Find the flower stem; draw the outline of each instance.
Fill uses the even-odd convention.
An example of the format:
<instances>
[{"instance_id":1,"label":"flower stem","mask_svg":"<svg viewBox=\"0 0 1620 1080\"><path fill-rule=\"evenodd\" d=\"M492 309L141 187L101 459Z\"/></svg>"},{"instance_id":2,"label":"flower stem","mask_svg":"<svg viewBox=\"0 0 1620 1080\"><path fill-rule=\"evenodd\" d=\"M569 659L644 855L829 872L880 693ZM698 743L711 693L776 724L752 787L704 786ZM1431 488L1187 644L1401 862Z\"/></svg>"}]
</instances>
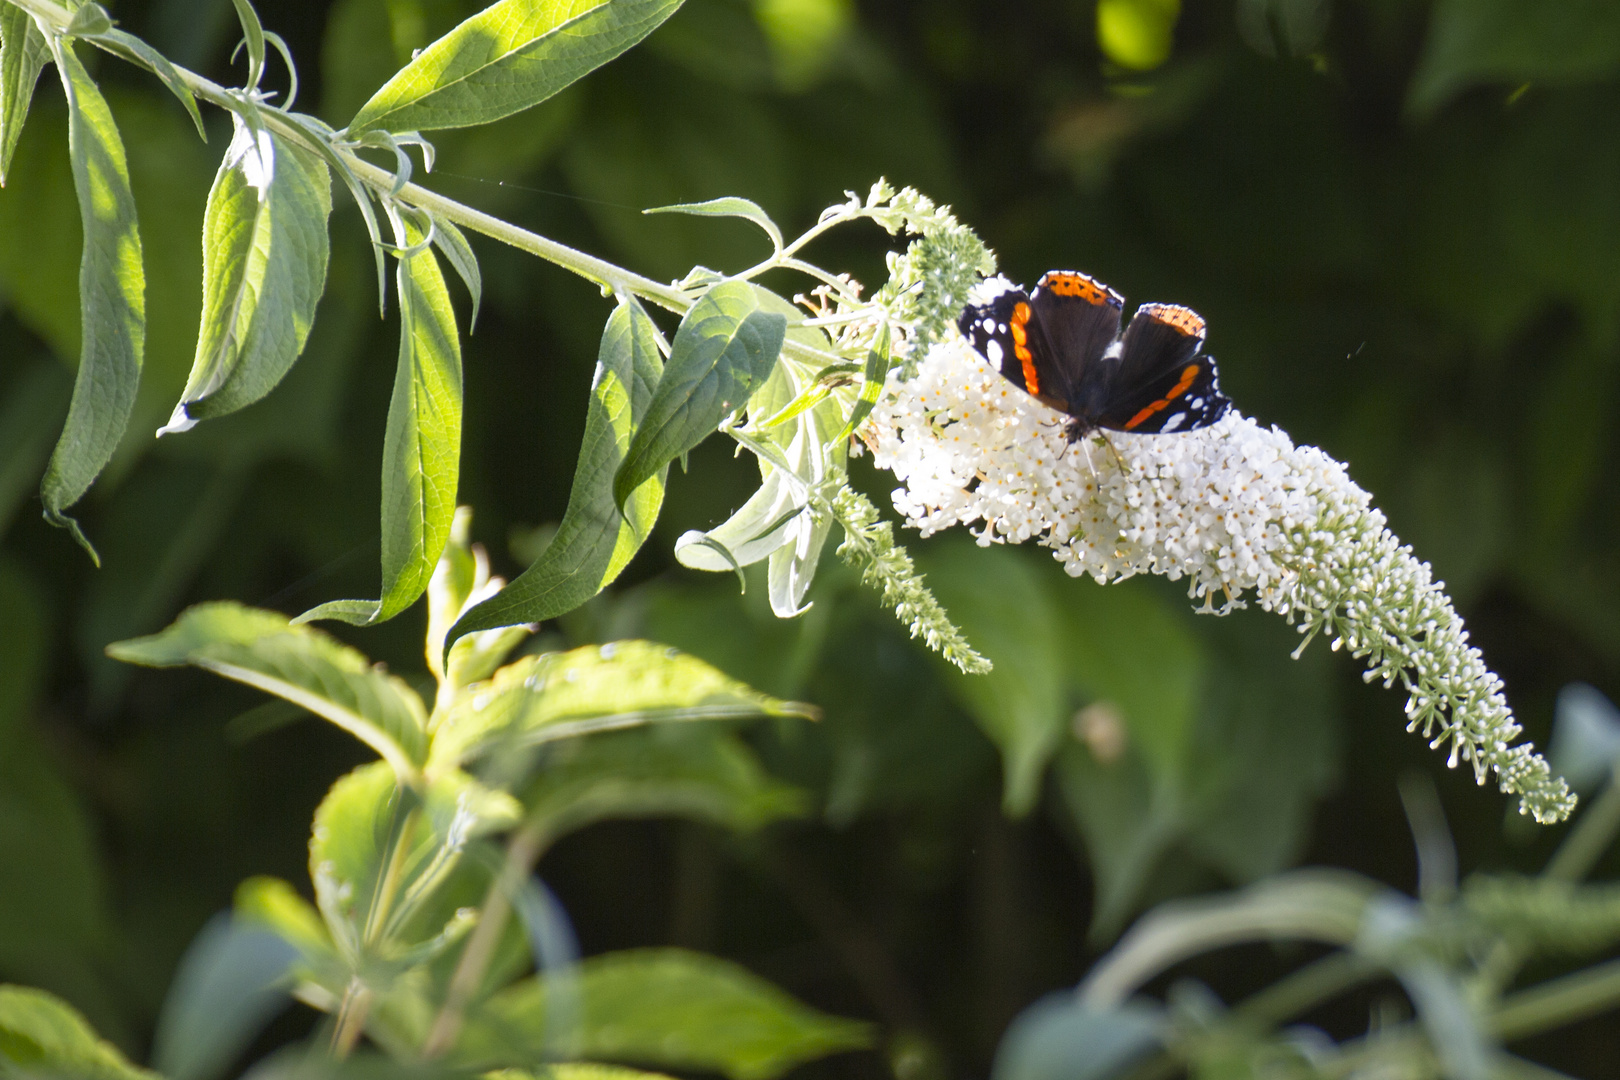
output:
<instances>
[{"instance_id":1,"label":"flower stem","mask_svg":"<svg viewBox=\"0 0 1620 1080\"><path fill-rule=\"evenodd\" d=\"M531 819L510 838L502 869L490 886L475 928L464 947L444 1000L421 1051L424 1059L433 1059L443 1056L454 1044L460 1033L467 1007L482 984L510 912L510 898L529 874L550 841L550 832L539 819Z\"/></svg>"},{"instance_id":2,"label":"flower stem","mask_svg":"<svg viewBox=\"0 0 1620 1080\"><path fill-rule=\"evenodd\" d=\"M1580 817L1543 871L1543 876L1549 879L1576 882L1585 877L1602 854L1611 845L1620 826L1620 761L1612 767L1608 786Z\"/></svg>"}]
</instances>

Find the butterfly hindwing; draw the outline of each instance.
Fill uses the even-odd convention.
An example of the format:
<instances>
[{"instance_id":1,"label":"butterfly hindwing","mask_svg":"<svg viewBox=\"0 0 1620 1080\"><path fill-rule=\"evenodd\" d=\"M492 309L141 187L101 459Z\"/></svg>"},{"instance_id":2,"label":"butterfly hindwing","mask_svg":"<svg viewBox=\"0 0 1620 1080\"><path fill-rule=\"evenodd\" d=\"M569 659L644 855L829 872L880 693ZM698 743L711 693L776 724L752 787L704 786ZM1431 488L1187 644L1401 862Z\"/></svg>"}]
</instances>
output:
<instances>
[{"instance_id":1,"label":"butterfly hindwing","mask_svg":"<svg viewBox=\"0 0 1620 1080\"><path fill-rule=\"evenodd\" d=\"M1178 305L1146 304L1137 310L1121 341L1119 361L1108 406L1095 420L1101 427L1140 433L1164 433L1208 426L1225 413L1232 403L1220 392L1214 358L1200 352L1205 336L1205 321L1192 310Z\"/></svg>"}]
</instances>

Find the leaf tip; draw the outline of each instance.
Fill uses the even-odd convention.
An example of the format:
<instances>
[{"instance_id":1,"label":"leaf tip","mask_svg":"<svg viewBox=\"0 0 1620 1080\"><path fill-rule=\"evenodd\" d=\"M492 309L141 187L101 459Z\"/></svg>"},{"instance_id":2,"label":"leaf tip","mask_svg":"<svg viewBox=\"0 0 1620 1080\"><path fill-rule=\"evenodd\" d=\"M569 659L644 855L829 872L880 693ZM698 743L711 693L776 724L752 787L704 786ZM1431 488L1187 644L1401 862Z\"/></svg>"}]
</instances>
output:
<instances>
[{"instance_id":1,"label":"leaf tip","mask_svg":"<svg viewBox=\"0 0 1620 1080\"><path fill-rule=\"evenodd\" d=\"M56 509L48 507L43 513L44 519L54 526L68 530L74 540L88 555L96 568L100 569L102 564L98 552L89 540L76 520Z\"/></svg>"}]
</instances>

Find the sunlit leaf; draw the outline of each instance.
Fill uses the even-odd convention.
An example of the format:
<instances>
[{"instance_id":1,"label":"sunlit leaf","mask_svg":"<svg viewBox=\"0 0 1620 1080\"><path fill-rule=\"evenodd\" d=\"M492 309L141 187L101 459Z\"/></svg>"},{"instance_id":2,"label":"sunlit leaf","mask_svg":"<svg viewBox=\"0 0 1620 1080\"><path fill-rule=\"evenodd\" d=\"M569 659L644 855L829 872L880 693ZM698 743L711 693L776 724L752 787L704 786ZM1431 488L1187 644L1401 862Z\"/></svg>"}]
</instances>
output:
<instances>
[{"instance_id":1,"label":"sunlit leaf","mask_svg":"<svg viewBox=\"0 0 1620 1080\"><path fill-rule=\"evenodd\" d=\"M800 1063L871 1045L873 1034L869 1025L824 1014L805 1005L735 963L679 949L644 949L603 955L583 961L576 976L583 1007L578 1043L581 1057L718 1072L734 1080L772 1080ZM531 978L495 995L485 1006L489 1027L472 1026L456 1055L471 1064L535 1049L544 1026L546 992L543 982ZM500 1046L498 1031L517 1046Z\"/></svg>"},{"instance_id":2,"label":"sunlit leaf","mask_svg":"<svg viewBox=\"0 0 1620 1080\"><path fill-rule=\"evenodd\" d=\"M319 907L342 952L351 957L396 955L443 930L443 926L421 926L412 918L450 875L467 841L515 823L522 810L509 795L485 787L465 774L451 770L434 775L420 792L404 786L383 762L361 766L336 782L316 811L309 858Z\"/></svg>"},{"instance_id":3,"label":"sunlit leaf","mask_svg":"<svg viewBox=\"0 0 1620 1080\"><path fill-rule=\"evenodd\" d=\"M360 625L386 621L415 602L426 589L449 536L456 506L462 419L462 374L459 335L445 282L431 248L402 257L396 276L401 316L400 350L383 451L382 544L383 589L380 601L341 600L323 604L298 617L299 622L328 618ZM422 236L412 227L406 234L412 244L420 243Z\"/></svg>"},{"instance_id":4,"label":"sunlit leaf","mask_svg":"<svg viewBox=\"0 0 1620 1080\"><path fill-rule=\"evenodd\" d=\"M66 41L52 40L51 47L69 101L69 143L75 186L79 199L84 241L80 272L82 348L77 377L64 429L50 460L41 487L46 519L68 529L94 560L97 556L77 523L64 511L78 501L111 457L127 425L139 385L145 337L144 275L141 244L124 149L104 98Z\"/></svg>"},{"instance_id":5,"label":"sunlit leaf","mask_svg":"<svg viewBox=\"0 0 1620 1080\"><path fill-rule=\"evenodd\" d=\"M50 48L31 16L22 8L7 4L0 8L0 186L4 185L11 159L24 125L37 81L45 63L50 59Z\"/></svg>"},{"instance_id":6,"label":"sunlit leaf","mask_svg":"<svg viewBox=\"0 0 1620 1080\"><path fill-rule=\"evenodd\" d=\"M745 403L769 375L782 348L788 321L782 314L763 310L758 295L747 282L733 281L714 285L685 315L672 344L671 353L642 423L638 426L614 480L614 500L623 507L634 490L679 455L690 450L715 430L722 419Z\"/></svg>"},{"instance_id":7,"label":"sunlit leaf","mask_svg":"<svg viewBox=\"0 0 1620 1080\"><path fill-rule=\"evenodd\" d=\"M25 1075L69 1076L84 1080L159 1080L158 1075L130 1064L112 1043L102 1040L79 1013L57 997L41 990L0 984L0 1064Z\"/></svg>"},{"instance_id":8,"label":"sunlit leaf","mask_svg":"<svg viewBox=\"0 0 1620 1080\"><path fill-rule=\"evenodd\" d=\"M373 748L402 776L414 775L427 750L426 713L419 697L401 680L369 664L360 653L311 628L291 625L284 615L227 602L195 605L160 634L108 645L107 654L121 661L157 667L193 665L275 694L337 724Z\"/></svg>"},{"instance_id":9,"label":"sunlit leaf","mask_svg":"<svg viewBox=\"0 0 1620 1080\"><path fill-rule=\"evenodd\" d=\"M330 179L324 162L265 130L256 131L235 116L235 133L210 193L204 219L203 317L192 370L179 405L164 432L188 430L199 419L224 415L264 397L285 375L304 348L325 283L328 255L327 218L331 210Z\"/></svg>"},{"instance_id":10,"label":"sunlit leaf","mask_svg":"<svg viewBox=\"0 0 1620 1080\"><path fill-rule=\"evenodd\" d=\"M764 210L755 202L741 197L724 197L700 203L685 203L646 209L643 214L680 213L698 216L737 217L751 221L762 229L771 240L775 250L780 252L784 245L783 237L779 228Z\"/></svg>"},{"instance_id":11,"label":"sunlit leaf","mask_svg":"<svg viewBox=\"0 0 1620 1080\"><path fill-rule=\"evenodd\" d=\"M583 604L618 576L648 536L662 506L665 467L644 479L620 512L613 490L614 479L663 371L657 328L634 299L623 302L607 320L587 408L586 422L568 506L556 535L537 560L499 593L465 613L450 633L447 642L472 631L553 618Z\"/></svg>"},{"instance_id":12,"label":"sunlit leaf","mask_svg":"<svg viewBox=\"0 0 1620 1080\"><path fill-rule=\"evenodd\" d=\"M1180 11L1180 0L1099 0L1096 9L1096 33L1098 45L1108 59L1122 67L1134 70L1150 70L1164 64L1171 52L1174 30Z\"/></svg>"},{"instance_id":13,"label":"sunlit leaf","mask_svg":"<svg viewBox=\"0 0 1620 1080\"><path fill-rule=\"evenodd\" d=\"M679 8L681 0L499 0L423 50L368 101L349 124L351 133L377 128L398 131L476 126L534 106L639 42Z\"/></svg>"},{"instance_id":14,"label":"sunlit leaf","mask_svg":"<svg viewBox=\"0 0 1620 1080\"><path fill-rule=\"evenodd\" d=\"M775 715L814 715L809 707L763 695L692 656L649 641L623 641L519 659L496 673L488 687L466 696L442 719L433 739L433 764L460 762L495 749L512 749L591 733L665 722Z\"/></svg>"}]
</instances>

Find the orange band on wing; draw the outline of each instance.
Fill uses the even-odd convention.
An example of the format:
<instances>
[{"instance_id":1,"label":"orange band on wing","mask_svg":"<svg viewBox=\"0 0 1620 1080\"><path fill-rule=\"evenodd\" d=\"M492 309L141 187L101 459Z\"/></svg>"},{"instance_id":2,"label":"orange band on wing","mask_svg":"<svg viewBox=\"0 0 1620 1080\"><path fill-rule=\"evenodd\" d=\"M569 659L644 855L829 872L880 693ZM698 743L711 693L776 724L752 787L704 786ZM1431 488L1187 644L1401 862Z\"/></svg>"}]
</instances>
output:
<instances>
[{"instance_id":1,"label":"orange band on wing","mask_svg":"<svg viewBox=\"0 0 1620 1080\"><path fill-rule=\"evenodd\" d=\"M1179 381L1169 394L1145 407L1132 417L1124 426L1127 431L1133 429L1157 413L1166 409L1172 402L1190 389L1197 377L1200 370L1200 366L1195 364L1186 366Z\"/></svg>"},{"instance_id":2,"label":"orange band on wing","mask_svg":"<svg viewBox=\"0 0 1620 1080\"><path fill-rule=\"evenodd\" d=\"M1027 325L1032 315L1032 311L1028 303L1020 301L1016 305L1009 321L1009 327L1014 343L1014 351L1021 364L1027 392L1034 396L1040 394L1040 382L1028 344Z\"/></svg>"},{"instance_id":3,"label":"orange band on wing","mask_svg":"<svg viewBox=\"0 0 1620 1080\"><path fill-rule=\"evenodd\" d=\"M1112 302L1117 306L1123 302L1112 290L1086 275L1070 271L1053 271L1043 276L1038 287L1058 296L1076 297L1097 306Z\"/></svg>"}]
</instances>

